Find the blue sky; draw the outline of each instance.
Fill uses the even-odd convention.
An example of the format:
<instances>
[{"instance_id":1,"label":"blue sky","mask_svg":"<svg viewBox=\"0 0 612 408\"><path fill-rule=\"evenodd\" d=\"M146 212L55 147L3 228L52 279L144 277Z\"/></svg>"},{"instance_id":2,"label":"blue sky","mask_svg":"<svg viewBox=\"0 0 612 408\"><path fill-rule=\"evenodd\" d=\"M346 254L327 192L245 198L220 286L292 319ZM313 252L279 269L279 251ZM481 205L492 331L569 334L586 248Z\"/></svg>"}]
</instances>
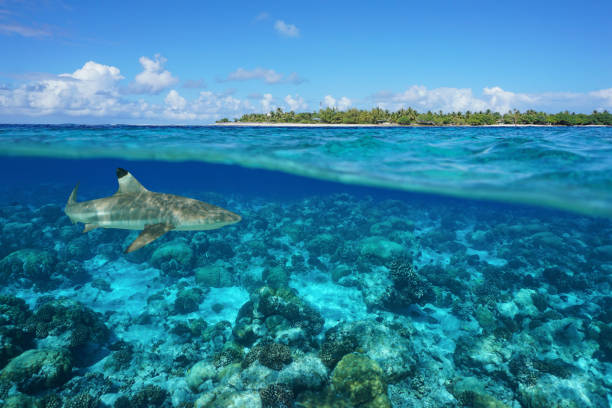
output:
<instances>
[{"instance_id":1,"label":"blue sky","mask_svg":"<svg viewBox=\"0 0 612 408\"><path fill-rule=\"evenodd\" d=\"M245 112L261 112L278 107L300 111L317 109L321 106L370 108L376 106L392 109L411 106L419 110L539 109L549 111L568 110L589 112L595 109L612 109L612 1L578 3L562 2L387 2L181 2L171 5L167 2L21 1L0 0L0 122L150 123L209 123L223 116L234 117Z\"/></svg>"}]
</instances>

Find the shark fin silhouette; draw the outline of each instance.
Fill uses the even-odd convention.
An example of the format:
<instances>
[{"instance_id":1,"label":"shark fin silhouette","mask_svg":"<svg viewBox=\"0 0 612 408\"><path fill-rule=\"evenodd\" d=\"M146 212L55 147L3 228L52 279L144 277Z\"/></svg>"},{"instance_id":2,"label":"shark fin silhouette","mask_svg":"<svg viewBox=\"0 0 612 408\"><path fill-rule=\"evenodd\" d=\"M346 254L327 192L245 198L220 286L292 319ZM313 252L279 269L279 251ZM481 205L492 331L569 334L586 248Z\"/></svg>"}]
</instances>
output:
<instances>
[{"instance_id":1,"label":"shark fin silhouette","mask_svg":"<svg viewBox=\"0 0 612 408\"><path fill-rule=\"evenodd\" d=\"M152 242L174 228L174 225L166 223L160 223L156 224L146 225L142 232L140 234L130 245L125 251L125 253L129 253L139 249Z\"/></svg>"}]
</instances>

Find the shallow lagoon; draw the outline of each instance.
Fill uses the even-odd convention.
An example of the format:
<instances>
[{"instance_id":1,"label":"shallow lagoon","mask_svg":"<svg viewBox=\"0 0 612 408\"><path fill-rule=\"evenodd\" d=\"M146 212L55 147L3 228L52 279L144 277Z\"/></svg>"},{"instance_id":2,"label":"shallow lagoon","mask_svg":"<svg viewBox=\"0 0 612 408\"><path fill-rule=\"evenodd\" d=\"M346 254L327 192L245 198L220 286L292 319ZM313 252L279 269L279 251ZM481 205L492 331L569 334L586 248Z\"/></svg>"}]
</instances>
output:
<instances>
[{"instance_id":1,"label":"shallow lagoon","mask_svg":"<svg viewBox=\"0 0 612 408\"><path fill-rule=\"evenodd\" d=\"M2 397L9 406L127 407L174 406L223 407L227 406L384 407L549 407L607 407L612 402L612 223L610 219L531 206L342 184L268 170L190 161L126 160L127 154L116 154L117 158L51 158L47 156L72 156L80 150L64 144L64 154L45 154L39 143L36 157L15 157L16 149L5 141L10 130L4 129L1 161L0 252L2 360ZM115 167L127 168L147 189L195 197L238 213L244 218L239 224L207 232L172 232L133 254L122 253L138 232L98 229L85 234L62 213L73 184L80 180L79 201L110 195L116 190ZM574 179L555 178L556 199L569 197L557 185L575 186L577 180L601 180L586 185L605 212L610 193L598 171L606 171L607 162L587 155L591 173L577 166L584 160L575 158ZM332 145L323 143L329 153L346 158L343 173L358 172L363 164L355 155L368 149L377 153L378 137L360 138L359 148L340 134ZM258 148L267 159L282 154L262 140ZM553 161L543 150L530 159ZM218 141L210 146L223 152L230 147ZM204 152L209 141L191 139ZM370 172L398 176L383 167ZM318 164L336 172L332 161ZM445 166L432 154L432 166ZM608 144L606 133L596 143Z\"/></svg>"}]
</instances>

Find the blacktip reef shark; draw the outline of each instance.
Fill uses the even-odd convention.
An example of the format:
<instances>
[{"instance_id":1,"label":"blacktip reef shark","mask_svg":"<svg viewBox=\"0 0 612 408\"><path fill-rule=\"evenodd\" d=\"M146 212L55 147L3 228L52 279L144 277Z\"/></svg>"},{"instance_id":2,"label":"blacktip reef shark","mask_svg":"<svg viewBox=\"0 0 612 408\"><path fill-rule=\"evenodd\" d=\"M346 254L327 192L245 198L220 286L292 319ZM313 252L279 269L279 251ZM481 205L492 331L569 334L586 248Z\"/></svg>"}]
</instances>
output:
<instances>
[{"instance_id":1,"label":"blacktip reef shark","mask_svg":"<svg viewBox=\"0 0 612 408\"><path fill-rule=\"evenodd\" d=\"M99 227L135 230L142 230L139 236L130 244L125 253L133 252L152 242L170 230L186 231L205 230L210 230L237 223L241 220L240 216L222 208L202 201L170 194L152 192L143 187L126 169L118 168L116 172L119 186L118 190L113 196L78 203L76 199L78 184L71 193L64 211L73 223L80 222L85 224L84 233Z\"/></svg>"}]
</instances>

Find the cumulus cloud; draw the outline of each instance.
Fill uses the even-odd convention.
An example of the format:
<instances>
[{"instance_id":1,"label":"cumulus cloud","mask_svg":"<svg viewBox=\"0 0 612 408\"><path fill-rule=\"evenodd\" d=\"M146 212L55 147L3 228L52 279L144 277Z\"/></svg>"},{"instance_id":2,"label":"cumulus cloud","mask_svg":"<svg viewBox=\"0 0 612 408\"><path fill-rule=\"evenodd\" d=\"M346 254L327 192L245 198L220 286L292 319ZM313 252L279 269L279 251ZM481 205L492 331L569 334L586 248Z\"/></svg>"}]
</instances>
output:
<instances>
[{"instance_id":1,"label":"cumulus cloud","mask_svg":"<svg viewBox=\"0 0 612 408\"><path fill-rule=\"evenodd\" d=\"M121 92L125 80L119 68L89 60L75 71L57 75L45 74L21 75L15 83L0 85L0 118L5 121L36 122L119 123L208 123L221 117L239 116L248 112L268 112L279 107L296 111L309 109L304 98L296 94L290 94L282 98L275 98L272 93L250 94L241 99L231 90L224 92L201 91L194 97L184 97L177 89L171 88L161 96L150 96L145 100ZM593 110L612 109L612 88L580 93L560 92L536 93L520 93L508 91L496 86L484 88L478 95L467 88L441 88L429 89L423 86L413 86L402 92L381 92L372 96L366 108L370 108L373 103L393 110L410 106L420 111L432 110L455 111L474 111L490 109L504 113L512 109L533 109L555 112L563 110L586 112ZM347 109L354 104L349 98L326 95L323 100L325 105L341 110ZM164 73L163 61L159 58L144 63L145 71ZM274 75L266 74L269 80L276 80ZM257 77L265 81L265 77L258 73Z\"/></svg>"},{"instance_id":2,"label":"cumulus cloud","mask_svg":"<svg viewBox=\"0 0 612 408\"><path fill-rule=\"evenodd\" d=\"M343 96L338 100L336 100L333 96L329 95L326 95L323 102L326 107L337 109L341 111L343 111L349 108L351 104L351 100L345 96Z\"/></svg>"},{"instance_id":3,"label":"cumulus cloud","mask_svg":"<svg viewBox=\"0 0 612 408\"><path fill-rule=\"evenodd\" d=\"M225 80L226 81L237 81L258 80L262 80L266 83L270 84L289 83L298 84L305 81L295 73L292 73L288 75L281 74L272 69L256 68L252 70L248 70L243 68L238 68L237 70L229 74Z\"/></svg>"},{"instance_id":4,"label":"cumulus cloud","mask_svg":"<svg viewBox=\"0 0 612 408\"><path fill-rule=\"evenodd\" d=\"M379 106L385 107L392 106L393 108L410 106L418 110L441 110L446 112L451 111L482 110L487 108L485 101L475 98L470 88L438 88L429 90L424 86L415 85L400 93L379 93L373 96Z\"/></svg>"},{"instance_id":5,"label":"cumulus cloud","mask_svg":"<svg viewBox=\"0 0 612 408\"><path fill-rule=\"evenodd\" d=\"M282 20L276 20L274 27L277 32L283 36L288 37L299 37L300 33L298 28L295 25L286 23Z\"/></svg>"},{"instance_id":6,"label":"cumulus cloud","mask_svg":"<svg viewBox=\"0 0 612 408\"><path fill-rule=\"evenodd\" d=\"M82 68L78 69L71 74L60 74L59 78L72 78L80 81L80 84L84 87L89 88L93 93L105 89L113 92L116 83L125 77L120 75L120 71L117 67L100 64L93 61L89 61L84 64Z\"/></svg>"},{"instance_id":7,"label":"cumulus cloud","mask_svg":"<svg viewBox=\"0 0 612 408\"><path fill-rule=\"evenodd\" d=\"M167 108L175 112L179 111L183 111L187 106L187 102L185 98L179 95L177 91L173 89L167 95L164 100Z\"/></svg>"},{"instance_id":8,"label":"cumulus cloud","mask_svg":"<svg viewBox=\"0 0 612 408\"><path fill-rule=\"evenodd\" d=\"M484 101L492 111L507 112L516 106L529 106L535 104L537 100L537 97L522 93L517 93L506 91L499 87L485 88L483 90L483 96L489 99Z\"/></svg>"},{"instance_id":9,"label":"cumulus cloud","mask_svg":"<svg viewBox=\"0 0 612 408\"><path fill-rule=\"evenodd\" d=\"M168 60L157 53L152 60L144 55L138 59L144 70L136 76L129 90L134 93L144 93L157 94L178 82L178 79L171 74L168 70L164 69L164 65Z\"/></svg>"},{"instance_id":10,"label":"cumulus cloud","mask_svg":"<svg viewBox=\"0 0 612 408\"><path fill-rule=\"evenodd\" d=\"M612 107L612 88L605 89L591 92L590 91L589 96L595 98L600 101L600 106L595 109L604 109Z\"/></svg>"},{"instance_id":11,"label":"cumulus cloud","mask_svg":"<svg viewBox=\"0 0 612 408\"><path fill-rule=\"evenodd\" d=\"M185 121L202 120L212 120L224 116L230 116L253 110L253 106L247 101L243 101L227 94L219 94L208 91L202 91L196 99L189 102L176 91L173 88L166 96L164 100L165 106L163 113L163 117L169 119Z\"/></svg>"},{"instance_id":12,"label":"cumulus cloud","mask_svg":"<svg viewBox=\"0 0 612 408\"><path fill-rule=\"evenodd\" d=\"M268 112L269 112L275 108L275 105L273 105L273 98L272 94L268 93L265 93L260 101L262 108L263 112L267 113Z\"/></svg>"},{"instance_id":13,"label":"cumulus cloud","mask_svg":"<svg viewBox=\"0 0 612 408\"><path fill-rule=\"evenodd\" d=\"M77 118L76 122L89 121L110 123L123 122L151 123L158 122L177 122L196 121L209 122L222 116L232 116L255 110L254 106L247 100L241 100L227 93L200 92L196 99L188 100L173 89L168 92L160 103L153 103L141 100L128 100L120 91L120 83L124 78L117 67L101 64L90 60L80 68L71 73L41 76L15 87L0 86L0 117L16 118L33 117Z\"/></svg>"},{"instance_id":14,"label":"cumulus cloud","mask_svg":"<svg viewBox=\"0 0 612 408\"><path fill-rule=\"evenodd\" d=\"M272 69L266 69L258 68L251 70L247 70L242 68L238 68L237 70L229 74L227 78L228 81L243 81L255 79L261 79L270 84L278 83L282 80L283 76Z\"/></svg>"},{"instance_id":15,"label":"cumulus cloud","mask_svg":"<svg viewBox=\"0 0 612 408\"><path fill-rule=\"evenodd\" d=\"M488 109L503 113L513 109L525 110L534 109L552 112L563 110L588 111L594 109L608 109L612 108L611 90L602 90L585 93L551 92L541 93L517 93L505 90L497 86L484 88L480 96L475 95L470 88L455 88L445 87L430 89L424 86L415 85L402 92L397 93L389 92L380 92L372 96L373 101L380 107L395 110L401 108L411 107L420 111L436 111L441 110L445 112L460 111L483 111Z\"/></svg>"},{"instance_id":16,"label":"cumulus cloud","mask_svg":"<svg viewBox=\"0 0 612 408\"><path fill-rule=\"evenodd\" d=\"M203 91L193 103L194 109L197 113L210 115L218 113L228 114L229 113L237 113L251 108L250 104L230 95L218 94L208 91Z\"/></svg>"},{"instance_id":17,"label":"cumulus cloud","mask_svg":"<svg viewBox=\"0 0 612 408\"><path fill-rule=\"evenodd\" d=\"M296 94L295 96L287 95L284 99L285 102L291 111L305 110L308 106L302 97Z\"/></svg>"},{"instance_id":18,"label":"cumulus cloud","mask_svg":"<svg viewBox=\"0 0 612 408\"><path fill-rule=\"evenodd\" d=\"M90 61L72 73L61 74L57 76L30 82L13 89L0 91L0 110L4 113L9 112L28 115L42 115L60 112L64 114L79 116L85 115L102 116L117 113L120 108L121 103L118 90L118 82L123 79L118 68Z\"/></svg>"},{"instance_id":19,"label":"cumulus cloud","mask_svg":"<svg viewBox=\"0 0 612 408\"><path fill-rule=\"evenodd\" d=\"M25 26L17 24L0 24L0 34L11 35L17 35L30 38L33 37L48 37L52 34L48 31L43 29Z\"/></svg>"}]
</instances>

